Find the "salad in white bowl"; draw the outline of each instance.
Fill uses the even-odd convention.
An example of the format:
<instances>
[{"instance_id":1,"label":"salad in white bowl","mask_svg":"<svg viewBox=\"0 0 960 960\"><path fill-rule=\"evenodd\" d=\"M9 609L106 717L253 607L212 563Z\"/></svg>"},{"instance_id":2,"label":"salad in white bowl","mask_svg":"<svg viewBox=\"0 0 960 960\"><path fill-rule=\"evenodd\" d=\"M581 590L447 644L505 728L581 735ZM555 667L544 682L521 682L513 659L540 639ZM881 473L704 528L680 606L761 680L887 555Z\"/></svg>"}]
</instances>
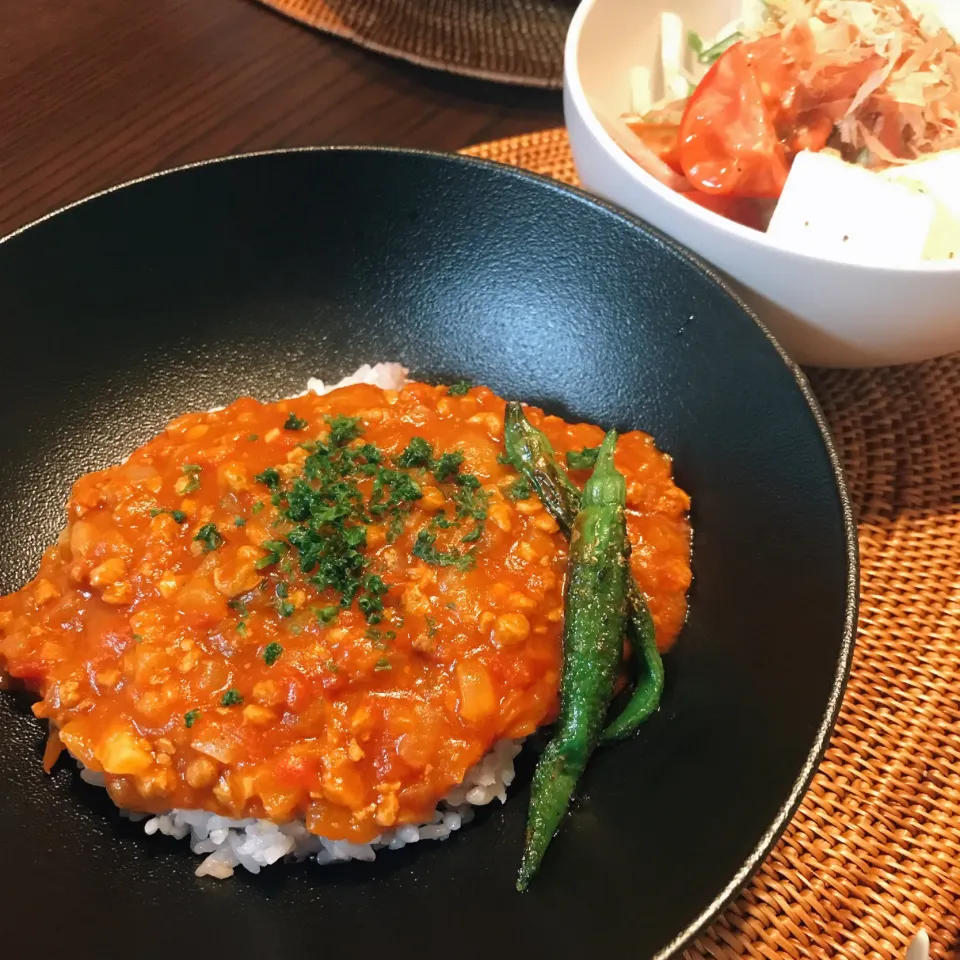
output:
<instances>
[{"instance_id":1,"label":"salad in white bowl","mask_svg":"<svg viewBox=\"0 0 960 960\"><path fill-rule=\"evenodd\" d=\"M566 39L564 73L564 111L573 157L582 186L653 225L719 270L797 362L832 366L871 366L915 362L960 350L960 0L581 0Z\"/></svg>"},{"instance_id":2,"label":"salad in white bowl","mask_svg":"<svg viewBox=\"0 0 960 960\"><path fill-rule=\"evenodd\" d=\"M740 16L706 41L674 12L661 12L659 54L653 64L636 65L622 82L629 85L630 109L622 114L613 133L624 150L651 175L692 202L746 226L763 231L785 247L865 264L900 265L960 256L960 0L745 0Z\"/></svg>"}]
</instances>

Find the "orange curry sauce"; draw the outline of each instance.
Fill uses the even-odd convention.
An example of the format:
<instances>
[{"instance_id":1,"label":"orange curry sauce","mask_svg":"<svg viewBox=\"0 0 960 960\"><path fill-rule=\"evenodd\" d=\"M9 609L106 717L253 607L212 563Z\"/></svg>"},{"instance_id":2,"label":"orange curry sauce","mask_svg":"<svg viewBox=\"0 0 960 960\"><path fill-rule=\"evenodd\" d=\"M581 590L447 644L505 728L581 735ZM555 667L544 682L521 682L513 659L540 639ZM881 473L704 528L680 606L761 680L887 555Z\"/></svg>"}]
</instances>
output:
<instances>
[{"instance_id":1,"label":"orange curry sauce","mask_svg":"<svg viewBox=\"0 0 960 960\"><path fill-rule=\"evenodd\" d=\"M193 807L232 817L304 818L311 832L363 843L393 825L428 820L438 802L500 738L521 738L556 716L567 547L557 525L502 460L504 401L482 386L468 390L410 383L397 393L364 384L270 404L242 398L224 410L183 415L121 465L78 479L68 505L68 525L31 583L0 601L0 665L42 697L33 709L86 766L102 773L115 804L144 812ZM633 571L650 601L661 648L668 648L683 624L690 578L688 496L672 483L670 462L644 433L622 435L615 460L626 478ZM545 430L559 454L599 444L604 432L594 425L571 425L531 408L530 419ZM304 570L310 549L332 551L331 562ZM51 766L59 750L55 733L46 760ZM286 496L297 482L306 500ZM323 535L310 539L311 517Z\"/></svg>"}]
</instances>

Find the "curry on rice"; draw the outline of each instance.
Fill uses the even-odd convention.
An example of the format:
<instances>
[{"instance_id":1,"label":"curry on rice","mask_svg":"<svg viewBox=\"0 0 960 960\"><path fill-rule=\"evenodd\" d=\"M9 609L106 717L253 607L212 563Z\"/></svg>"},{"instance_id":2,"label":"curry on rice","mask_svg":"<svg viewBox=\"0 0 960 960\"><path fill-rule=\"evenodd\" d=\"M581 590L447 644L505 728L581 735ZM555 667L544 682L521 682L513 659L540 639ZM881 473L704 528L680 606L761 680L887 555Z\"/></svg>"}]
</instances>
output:
<instances>
[{"instance_id":1,"label":"curry on rice","mask_svg":"<svg viewBox=\"0 0 960 960\"><path fill-rule=\"evenodd\" d=\"M568 544L556 521L503 454L504 401L486 388L409 382L396 391L362 383L273 403L244 398L219 411L181 415L122 464L79 478L69 499L66 530L44 554L36 579L0 601L0 665L40 697L32 710L52 726L45 762L50 768L63 747L102 779L116 805L134 811L201 810L234 820L261 818L280 823L302 819L310 834L367 844L389 829L429 822L439 804L500 741L522 739L557 716ZM673 483L671 462L645 433L631 432L618 438L614 460L625 480L630 568L650 607L660 650L668 649L683 625L690 574L689 498ZM582 485L604 431L525 408Z\"/></svg>"}]
</instances>

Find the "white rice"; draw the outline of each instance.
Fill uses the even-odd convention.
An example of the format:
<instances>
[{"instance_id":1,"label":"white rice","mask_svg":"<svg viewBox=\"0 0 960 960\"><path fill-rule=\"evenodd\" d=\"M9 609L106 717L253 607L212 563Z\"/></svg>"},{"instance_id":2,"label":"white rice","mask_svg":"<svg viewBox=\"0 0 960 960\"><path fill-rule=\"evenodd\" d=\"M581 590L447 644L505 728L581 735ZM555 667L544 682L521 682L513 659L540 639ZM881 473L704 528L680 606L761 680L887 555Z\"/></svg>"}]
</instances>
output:
<instances>
[{"instance_id":1,"label":"white rice","mask_svg":"<svg viewBox=\"0 0 960 960\"><path fill-rule=\"evenodd\" d=\"M327 386L321 378L310 378L303 395L309 392L317 394L323 394L339 388L355 384L368 384L378 386L384 389L400 389L407 380L408 369L397 363L379 363L374 365L364 364L351 374L334 384Z\"/></svg>"},{"instance_id":2,"label":"white rice","mask_svg":"<svg viewBox=\"0 0 960 960\"><path fill-rule=\"evenodd\" d=\"M220 879L231 877L238 865L253 873L282 859L300 860L313 857L319 865L354 860L373 861L379 849L396 850L421 840L443 840L473 818L473 807L487 805L495 799L505 803L507 790L515 778L514 759L521 751L521 741L503 739L467 772L464 781L439 804L430 820L419 824L407 824L385 831L369 843L355 844L342 840L333 840L309 833L302 819L279 824L267 819L250 818L234 820L200 810L176 809L157 816L122 810L123 815L134 821L144 821L144 831L149 835L159 833L179 839L189 838L191 849L197 855L207 855L195 871L197 877L208 876ZM86 783L104 787L103 775L81 766L80 776Z\"/></svg>"},{"instance_id":3,"label":"white rice","mask_svg":"<svg viewBox=\"0 0 960 960\"><path fill-rule=\"evenodd\" d=\"M369 843L357 844L322 837L309 833L302 819L280 824L265 819L234 820L200 810L177 809L155 816L128 811L120 811L131 820L142 820L147 835L159 833L179 839L188 839L193 853L206 856L196 870L196 875L223 879L232 876L236 867L240 866L253 873L285 858L299 860L311 858L322 864L354 860L373 861L379 849L395 850L422 840L443 840L473 818L473 807L487 805L495 799L506 802L506 790L515 778L514 759L521 750L521 741L503 739L496 744L435 809L432 817L424 823L404 825L385 831ZM387 389L399 389L406 380L408 370L396 362L372 365L366 364L334 385L328 386L319 378L310 378L306 392L321 394L353 383L368 383ZM103 776L81 766L80 776L89 784L104 786Z\"/></svg>"}]
</instances>

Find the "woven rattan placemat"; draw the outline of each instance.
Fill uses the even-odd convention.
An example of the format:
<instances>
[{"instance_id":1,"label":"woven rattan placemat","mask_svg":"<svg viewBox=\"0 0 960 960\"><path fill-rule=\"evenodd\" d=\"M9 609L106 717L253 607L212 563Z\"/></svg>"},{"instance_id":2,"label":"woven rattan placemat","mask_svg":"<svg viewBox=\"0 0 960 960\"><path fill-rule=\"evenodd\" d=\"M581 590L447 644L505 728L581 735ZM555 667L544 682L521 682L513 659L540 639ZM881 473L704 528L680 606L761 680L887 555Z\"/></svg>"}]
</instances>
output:
<instances>
[{"instance_id":1,"label":"woven rattan placemat","mask_svg":"<svg viewBox=\"0 0 960 960\"><path fill-rule=\"evenodd\" d=\"M336 35L377 52L400 58L424 66L493 81L558 89L562 84L563 45L567 29L578 0L259 0L274 10L312 27Z\"/></svg>"},{"instance_id":2,"label":"woven rattan placemat","mask_svg":"<svg viewBox=\"0 0 960 960\"><path fill-rule=\"evenodd\" d=\"M931 936L931 957L960 959L960 358L960 354L918 365L870 370L812 370L807 372L832 428L845 467L858 519L862 574L859 633L849 685L831 744L801 807L770 857L742 895L684 956L690 960L749 958L902 958L913 935L923 925ZM529 169L572 183L577 182L564 130L555 130L472 147L466 153Z\"/></svg>"}]
</instances>

